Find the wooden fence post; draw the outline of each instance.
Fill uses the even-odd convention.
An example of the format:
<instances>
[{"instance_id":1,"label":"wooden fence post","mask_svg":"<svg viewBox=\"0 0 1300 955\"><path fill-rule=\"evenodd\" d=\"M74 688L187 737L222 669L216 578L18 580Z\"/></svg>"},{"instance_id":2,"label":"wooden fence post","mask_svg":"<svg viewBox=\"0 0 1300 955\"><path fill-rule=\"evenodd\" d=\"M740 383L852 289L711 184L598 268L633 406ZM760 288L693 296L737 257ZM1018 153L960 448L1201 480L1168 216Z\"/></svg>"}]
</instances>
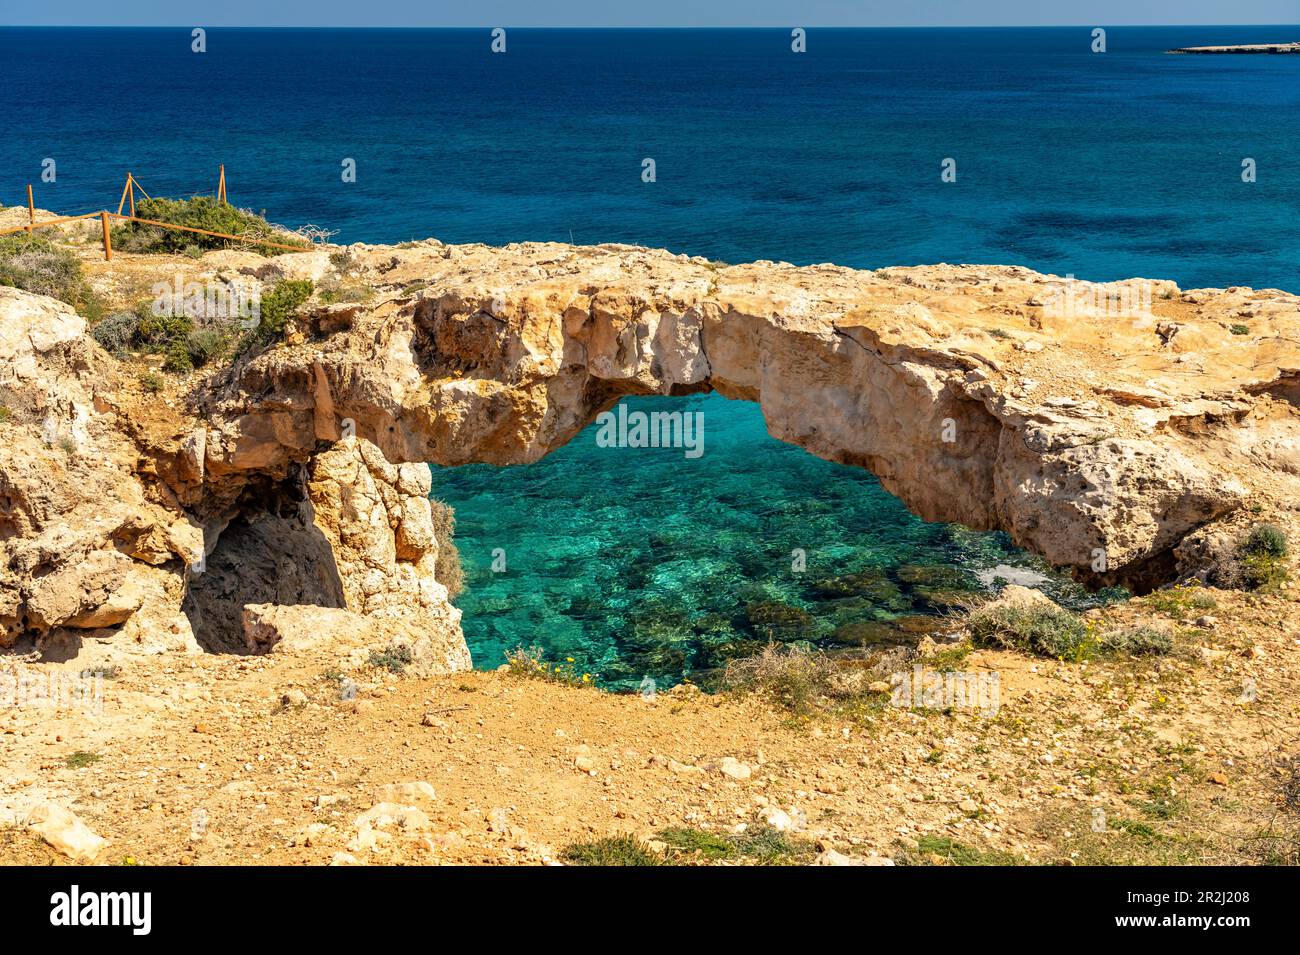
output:
<instances>
[{"instance_id":1,"label":"wooden fence post","mask_svg":"<svg viewBox=\"0 0 1300 955\"><path fill-rule=\"evenodd\" d=\"M130 214L133 218L136 213L134 194L135 183L132 174L128 172L129 201L130 207Z\"/></svg>"},{"instance_id":2,"label":"wooden fence post","mask_svg":"<svg viewBox=\"0 0 1300 955\"><path fill-rule=\"evenodd\" d=\"M226 188L224 164L221 164L219 168L219 180L217 194L217 200L218 204L226 204Z\"/></svg>"},{"instance_id":3,"label":"wooden fence post","mask_svg":"<svg viewBox=\"0 0 1300 955\"><path fill-rule=\"evenodd\" d=\"M112 255L109 220L109 214L106 210L101 212L101 216L105 261L111 261Z\"/></svg>"},{"instance_id":4,"label":"wooden fence post","mask_svg":"<svg viewBox=\"0 0 1300 955\"><path fill-rule=\"evenodd\" d=\"M34 205L32 188L31 184L27 184L27 193L29 212L29 224L26 231L30 234L33 232L32 225L34 222Z\"/></svg>"}]
</instances>

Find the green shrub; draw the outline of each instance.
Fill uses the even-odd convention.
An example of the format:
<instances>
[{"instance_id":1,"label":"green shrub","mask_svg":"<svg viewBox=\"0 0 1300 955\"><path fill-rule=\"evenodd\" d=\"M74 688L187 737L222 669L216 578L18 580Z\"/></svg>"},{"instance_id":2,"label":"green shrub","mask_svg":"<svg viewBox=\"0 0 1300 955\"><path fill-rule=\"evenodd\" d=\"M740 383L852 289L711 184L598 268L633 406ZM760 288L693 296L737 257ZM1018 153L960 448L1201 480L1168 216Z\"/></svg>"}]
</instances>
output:
<instances>
[{"instance_id":1,"label":"green shrub","mask_svg":"<svg viewBox=\"0 0 1300 955\"><path fill-rule=\"evenodd\" d=\"M155 372L149 371L140 375L139 380L144 389L152 393L157 393L164 387L164 380Z\"/></svg>"},{"instance_id":2,"label":"green shrub","mask_svg":"<svg viewBox=\"0 0 1300 955\"><path fill-rule=\"evenodd\" d=\"M137 339L146 351L166 353L172 343L178 339L183 339L193 328L193 321L186 315L156 315L149 300L138 303L136 310L138 321L136 332Z\"/></svg>"},{"instance_id":3,"label":"green shrub","mask_svg":"<svg viewBox=\"0 0 1300 955\"><path fill-rule=\"evenodd\" d=\"M275 284L269 292L263 293L260 302L260 317L256 337L265 342L275 341L281 338L290 319L295 316L299 308L311 296L314 286L310 280L284 280Z\"/></svg>"},{"instance_id":4,"label":"green shrub","mask_svg":"<svg viewBox=\"0 0 1300 955\"><path fill-rule=\"evenodd\" d=\"M1265 523L1254 526L1248 534L1240 549L1243 554L1248 555L1281 558L1286 556L1288 552L1288 544L1285 532L1275 525Z\"/></svg>"},{"instance_id":5,"label":"green shrub","mask_svg":"<svg viewBox=\"0 0 1300 955\"><path fill-rule=\"evenodd\" d=\"M74 253L55 244L46 237L36 234L17 233L0 237L0 286L14 287L31 293L53 297L70 305L87 317L94 317L101 305L83 275L80 262Z\"/></svg>"},{"instance_id":6,"label":"green shrub","mask_svg":"<svg viewBox=\"0 0 1300 955\"><path fill-rule=\"evenodd\" d=\"M1010 606L993 604L976 609L967 620L973 641L978 646L1017 649L1063 660L1078 660L1087 656L1091 642L1085 622L1079 615L1055 606L1040 605Z\"/></svg>"},{"instance_id":7,"label":"green shrub","mask_svg":"<svg viewBox=\"0 0 1300 955\"><path fill-rule=\"evenodd\" d=\"M218 203L213 197L200 196L185 200L147 199L137 205L137 217L230 235L247 236L253 241L234 241L197 233L172 230L136 222L127 222L112 229L111 241L115 247L127 252L146 253L177 253L197 256L206 251L228 248L249 248L267 255L279 254L283 251L257 244L256 239L271 240L282 244L309 247L309 243L277 232L264 218L249 211Z\"/></svg>"},{"instance_id":8,"label":"green shrub","mask_svg":"<svg viewBox=\"0 0 1300 955\"><path fill-rule=\"evenodd\" d=\"M193 370L194 365L190 356L187 337L176 337L169 342L165 350L165 359L163 365L164 370L178 374L184 374Z\"/></svg>"},{"instance_id":9,"label":"green shrub","mask_svg":"<svg viewBox=\"0 0 1300 955\"><path fill-rule=\"evenodd\" d=\"M1133 655L1144 655L1167 654L1173 650L1173 638L1168 634L1147 626L1139 626L1131 628L1108 632L1101 637L1101 645L1105 651Z\"/></svg>"},{"instance_id":10,"label":"green shrub","mask_svg":"<svg viewBox=\"0 0 1300 955\"><path fill-rule=\"evenodd\" d=\"M216 327L207 327L194 330L188 333L185 340L187 352L194 367L202 367L210 362L222 359L229 353L233 337L231 333Z\"/></svg>"},{"instance_id":11,"label":"green shrub","mask_svg":"<svg viewBox=\"0 0 1300 955\"><path fill-rule=\"evenodd\" d=\"M394 643L381 651L372 651L368 659L369 666L386 669L393 673L401 674L413 660L411 649L407 645Z\"/></svg>"},{"instance_id":12,"label":"green shrub","mask_svg":"<svg viewBox=\"0 0 1300 955\"><path fill-rule=\"evenodd\" d=\"M1288 575L1283 562L1289 551L1286 533L1276 525L1264 523L1253 527L1239 546L1238 552L1242 581L1248 588L1259 590L1274 590L1286 581Z\"/></svg>"},{"instance_id":13,"label":"green shrub","mask_svg":"<svg viewBox=\"0 0 1300 955\"><path fill-rule=\"evenodd\" d=\"M131 343L148 352L166 355L163 370L175 373L185 373L230 356L241 333L235 322L217 321L197 327L188 315L154 314L152 301L141 301L134 313L119 313L104 320L95 330L95 338L108 349L110 342L126 341L122 348Z\"/></svg>"},{"instance_id":14,"label":"green shrub","mask_svg":"<svg viewBox=\"0 0 1300 955\"><path fill-rule=\"evenodd\" d=\"M137 337L140 318L134 311L120 311L107 316L94 326L92 336L99 345L111 353L120 353L131 347Z\"/></svg>"},{"instance_id":15,"label":"green shrub","mask_svg":"<svg viewBox=\"0 0 1300 955\"><path fill-rule=\"evenodd\" d=\"M737 859L771 865L791 864L816 854L816 847L811 841L796 837L766 826L753 826L739 833L717 835L703 830L683 827L663 829L658 838L665 843L670 857L689 856L709 861L725 859Z\"/></svg>"},{"instance_id":16,"label":"green shrub","mask_svg":"<svg viewBox=\"0 0 1300 955\"><path fill-rule=\"evenodd\" d=\"M661 859L643 842L631 835L606 838L585 843L575 843L563 848L561 855L563 859L571 864L587 866L658 866L663 864Z\"/></svg>"},{"instance_id":17,"label":"green shrub","mask_svg":"<svg viewBox=\"0 0 1300 955\"><path fill-rule=\"evenodd\" d=\"M665 843L670 853L688 855L698 855L704 859L713 860L733 857L738 854L737 847L732 840L698 829L679 827L662 830L659 834L659 839Z\"/></svg>"}]
</instances>

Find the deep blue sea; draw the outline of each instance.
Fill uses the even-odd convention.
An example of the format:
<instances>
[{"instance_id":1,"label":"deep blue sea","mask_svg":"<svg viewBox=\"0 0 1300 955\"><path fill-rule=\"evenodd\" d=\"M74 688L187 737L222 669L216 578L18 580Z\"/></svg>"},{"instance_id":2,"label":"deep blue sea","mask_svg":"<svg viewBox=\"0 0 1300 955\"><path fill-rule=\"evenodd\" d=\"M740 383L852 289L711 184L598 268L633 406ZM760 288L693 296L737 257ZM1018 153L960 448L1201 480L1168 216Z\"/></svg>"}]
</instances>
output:
<instances>
[{"instance_id":1,"label":"deep blue sea","mask_svg":"<svg viewBox=\"0 0 1300 955\"><path fill-rule=\"evenodd\" d=\"M760 258L872 268L943 261L1012 263L1088 279L1171 277L1185 287L1242 284L1300 289L1300 57L1165 55L1174 46L1300 39L1300 26L1109 28L1106 53L1091 53L1091 28L808 30L808 52L791 53L789 30L508 30L505 54L492 54L488 30L209 30L205 54L192 53L189 29L0 29L0 88L8 135L0 139L0 203L17 204L32 181L40 207L75 213L115 205L128 168L152 195L212 192L218 163L226 163L230 200L292 227L308 222L338 230L337 241L393 242L432 235L450 242L544 240L639 243L734 262ZM491 667L511 645L536 643L615 686L706 669L766 638L848 645L924 629L924 620L996 563L1028 563L999 537L916 522L864 472L828 464L767 438L757 408L712 397L675 399L672 407L706 411L707 454L694 462L673 451L598 449L590 432L539 464L505 471L477 466L435 473L435 494L456 506L469 586L460 601L476 663ZM788 553L805 548L809 571L792 575ZM492 548L507 550L507 573L490 571ZM1255 159L1258 181L1242 182L1242 159ZM44 159L57 161L57 182L40 181ZM943 159L956 160L957 181L940 181ZM341 181L343 159L356 160L357 182ZM643 159L655 159L656 182L642 182Z\"/></svg>"}]
</instances>

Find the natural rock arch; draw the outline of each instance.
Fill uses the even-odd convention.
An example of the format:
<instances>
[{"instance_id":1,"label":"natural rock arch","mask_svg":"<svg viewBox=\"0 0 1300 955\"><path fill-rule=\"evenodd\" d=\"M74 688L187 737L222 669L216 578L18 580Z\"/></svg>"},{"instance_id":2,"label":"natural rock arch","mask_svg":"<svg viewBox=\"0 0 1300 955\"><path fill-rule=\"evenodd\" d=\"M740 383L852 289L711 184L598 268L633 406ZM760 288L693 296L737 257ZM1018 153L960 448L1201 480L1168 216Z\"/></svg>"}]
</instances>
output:
<instances>
[{"instance_id":1,"label":"natural rock arch","mask_svg":"<svg viewBox=\"0 0 1300 955\"><path fill-rule=\"evenodd\" d=\"M1084 283L1088 295L1061 297L1062 280L1014 267L931 267L870 271L764 262L733 266L627 246L447 246L431 241L400 248L362 246L281 256L274 263L279 274L362 291L365 302L310 308L281 343L194 384L188 396L164 402L142 390L86 337L84 322L54 301L0 288L5 379L25 417L0 444L0 616L6 641L58 631L126 633L137 643L195 648L193 628L180 609L202 556L247 539L225 529L251 527L273 511L319 544L319 558L299 562L295 585L268 594L375 621L416 614L459 640L458 619L434 570L439 542L429 529L427 463L532 462L570 439L624 395L717 393L760 403L770 433L825 458L868 468L919 517L1006 531L1014 541L1094 582L1120 581L1144 588L1210 565L1246 500L1287 501L1300 488L1293 384L1300 366L1298 297L1273 290L1178 290L1171 282L1150 282L1133 309L1058 307L1061 301L1105 302L1107 287ZM234 252L209 254L195 270L263 272L264 259ZM49 423L77 433L79 456L64 463L40 434ZM1238 335L1227 318L1249 312L1251 335Z\"/></svg>"}]
</instances>

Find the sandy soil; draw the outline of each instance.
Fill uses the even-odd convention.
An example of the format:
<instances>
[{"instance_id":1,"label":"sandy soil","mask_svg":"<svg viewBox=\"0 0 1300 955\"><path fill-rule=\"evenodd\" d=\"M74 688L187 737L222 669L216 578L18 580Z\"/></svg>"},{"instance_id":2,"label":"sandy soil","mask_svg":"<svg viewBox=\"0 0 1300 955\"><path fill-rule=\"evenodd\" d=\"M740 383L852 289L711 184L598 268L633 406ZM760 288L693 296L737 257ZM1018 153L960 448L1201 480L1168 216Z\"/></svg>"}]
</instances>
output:
<instances>
[{"instance_id":1,"label":"sandy soil","mask_svg":"<svg viewBox=\"0 0 1300 955\"><path fill-rule=\"evenodd\" d=\"M795 820L794 837L850 856L944 863L952 853L934 850L936 838L1033 862L1294 862L1300 822L1295 801L1300 655L1293 599L1212 591L1217 602L1212 629L1192 626L1186 609L1157 610L1149 597L1106 612L1113 622L1147 621L1177 631L1183 652L1172 658L1064 664L1004 651L978 650L952 666L999 674L999 708L992 716L960 707L947 712L882 704L852 718L831 713L799 718L763 699L675 689L650 701L493 671L420 681L372 669L361 671L354 700L329 660L316 657L128 657L107 646L87 647L69 671L111 658L117 676L104 682L99 715L34 705L0 708L0 820L0 862L55 862L57 855L14 823L32 803L49 798L69 807L111 844L100 861L151 864L322 864L349 857L363 863L542 863L562 860L566 845L628 832L656 843L668 826L722 833L765 825L764 812L778 806ZM367 809L394 799L425 814L368 827L358 819ZM730 756L752 769L748 779L731 779L716 767ZM419 781L436 793L384 794L382 786ZM46 673L56 664L17 665Z\"/></svg>"}]
</instances>

